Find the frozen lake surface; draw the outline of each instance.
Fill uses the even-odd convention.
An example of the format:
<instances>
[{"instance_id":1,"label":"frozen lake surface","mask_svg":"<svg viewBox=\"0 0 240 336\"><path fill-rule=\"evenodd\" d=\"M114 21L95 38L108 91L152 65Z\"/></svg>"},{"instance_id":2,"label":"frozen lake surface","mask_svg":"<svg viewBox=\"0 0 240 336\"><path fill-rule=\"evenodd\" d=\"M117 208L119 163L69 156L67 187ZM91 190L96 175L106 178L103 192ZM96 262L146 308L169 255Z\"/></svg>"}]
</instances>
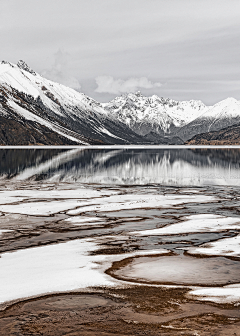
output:
<instances>
[{"instance_id":1,"label":"frozen lake surface","mask_svg":"<svg viewBox=\"0 0 240 336\"><path fill-rule=\"evenodd\" d=\"M224 258L195 258L187 256L180 255L176 256L152 257L145 257L137 258L127 266L116 272L120 279L133 280L135 281L140 280L147 283L183 284L213 286L218 286L240 282L240 262L235 261Z\"/></svg>"},{"instance_id":2,"label":"frozen lake surface","mask_svg":"<svg viewBox=\"0 0 240 336\"><path fill-rule=\"evenodd\" d=\"M239 253L240 209L239 175L240 149L168 149L164 148L140 149L114 148L104 149L0 149L0 266L2 275L0 279L0 301L4 305L7 301L45 294L91 288L95 286L107 287L137 285L141 286L143 282L159 286L169 284L179 287L186 286L189 295L197 300L237 304L240 298L240 257Z\"/></svg>"}]
</instances>

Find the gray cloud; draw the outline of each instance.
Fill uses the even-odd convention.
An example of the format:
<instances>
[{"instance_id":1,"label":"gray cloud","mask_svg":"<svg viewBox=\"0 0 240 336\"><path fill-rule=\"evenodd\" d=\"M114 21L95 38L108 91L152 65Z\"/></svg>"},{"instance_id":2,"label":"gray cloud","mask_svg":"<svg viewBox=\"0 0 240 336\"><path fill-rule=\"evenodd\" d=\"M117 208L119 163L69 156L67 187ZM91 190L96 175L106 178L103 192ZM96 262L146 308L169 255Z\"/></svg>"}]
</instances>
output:
<instances>
[{"instance_id":1,"label":"gray cloud","mask_svg":"<svg viewBox=\"0 0 240 336\"><path fill-rule=\"evenodd\" d=\"M240 65L239 61L240 47L240 23L239 18L240 0L129 0L58 0L56 5L56 0L44 0L38 1L24 0L24 6L20 0L0 0L1 6L0 43L2 47L0 51L0 58L16 63L20 59L24 59L36 72L43 72L52 79L74 87L80 82L85 93L100 101L112 99L112 94L96 91L95 78L108 74L115 78L150 78L152 82L164 82L163 87L154 87L142 90L144 94L157 94L182 100L193 99L201 99L205 102L214 103L227 95L240 99L240 89L237 81L240 79ZM68 51L71 56L59 69L59 65L49 59L59 48ZM221 81L232 84L218 84L214 81ZM199 84L190 83L191 79Z\"/></svg>"},{"instance_id":2,"label":"gray cloud","mask_svg":"<svg viewBox=\"0 0 240 336\"><path fill-rule=\"evenodd\" d=\"M139 89L149 89L161 87L163 85L160 83L153 83L148 79L146 77L134 78L130 78L126 80L119 79L115 79L111 76L99 76L95 79L96 81L97 87L95 91L99 93L121 94L122 93L134 92L138 90Z\"/></svg>"},{"instance_id":3,"label":"gray cloud","mask_svg":"<svg viewBox=\"0 0 240 336\"><path fill-rule=\"evenodd\" d=\"M73 76L71 76L68 69L68 65L70 56L68 53L64 52L59 49L54 55L54 62L51 68L43 70L41 74L48 79L59 83L76 90L80 90L81 86L78 80L78 79Z\"/></svg>"}]
</instances>

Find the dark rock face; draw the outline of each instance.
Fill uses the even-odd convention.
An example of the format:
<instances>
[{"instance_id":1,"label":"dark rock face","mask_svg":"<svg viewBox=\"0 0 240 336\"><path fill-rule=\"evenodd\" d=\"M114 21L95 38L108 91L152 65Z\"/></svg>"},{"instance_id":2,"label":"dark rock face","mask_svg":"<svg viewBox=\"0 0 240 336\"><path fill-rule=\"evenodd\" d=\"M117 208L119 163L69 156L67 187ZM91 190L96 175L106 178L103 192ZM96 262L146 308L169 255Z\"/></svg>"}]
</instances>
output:
<instances>
[{"instance_id":1,"label":"dark rock face","mask_svg":"<svg viewBox=\"0 0 240 336\"><path fill-rule=\"evenodd\" d=\"M0 115L0 146L7 145L78 145L78 143L70 140L54 132L52 132L46 127L42 125L29 121L24 122L24 124L12 119L7 119Z\"/></svg>"},{"instance_id":2,"label":"dark rock face","mask_svg":"<svg viewBox=\"0 0 240 336\"><path fill-rule=\"evenodd\" d=\"M109 103L101 104L84 94L45 79L30 68L24 61L20 60L16 65L3 61L0 65L2 71L0 89L0 115L2 119L1 132L1 143L6 145L35 144L74 144L85 145L89 144L124 145L130 144L143 145L181 145L185 141L190 139L197 134L212 131L217 131L223 128L240 122L240 102L232 98L227 99L213 106L211 110L206 111L206 107L201 101L188 101L178 102L168 99L160 98L155 95L151 97L144 97L139 92L117 97ZM237 135L234 136L234 143L238 143ZM18 137L21 128L23 138ZM193 120L193 116L200 116Z\"/></svg>"},{"instance_id":3,"label":"dark rock face","mask_svg":"<svg viewBox=\"0 0 240 336\"><path fill-rule=\"evenodd\" d=\"M185 142L186 145L236 145L240 144L240 124L235 125L225 128L218 131L208 132L200 134L195 135L193 138Z\"/></svg>"},{"instance_id":4,"label":"dark rock face","mask_svg":"<svg viewBox=\"0 0 240 336\"><path fill-rule=\"evenodd\" d=\"M154 144L173 145L180 145L184 144L183 140L178 137L175 136L171 137L164 137L160 135L159 134L154 132L151 132L149 133L142 138L147 139L145 140L150 141Z\"/></svg>"},{"instance_id":5,"label":"dark rock face","mask_svg":"<svg viewBox=\"0 0 240 336\"><path fill-rule=\"evenodd\" d=\"M26 71L32 74L32 75L36 75L36 72L33 71L27 64L27 63L22 60L18 60L20 61L17 63L17 66L21 69Z\"/></svg>"},{"instance_id":6,"label":"dark rock face","mask_svg":"<svg viewBox=\"0 0 240 336\"><path fill-rule=\"evenodd\" d=\"M199 118L188 124L180 129L176 134L178 136L185 141L191 139L196 135L198 134L209 133L209 128L212 132L221 130L226 127L237 124L240 122L240 117L238 118L228 118L216 120L210 118L202 119L204 118Z\"/></svg>"}]
</instances>

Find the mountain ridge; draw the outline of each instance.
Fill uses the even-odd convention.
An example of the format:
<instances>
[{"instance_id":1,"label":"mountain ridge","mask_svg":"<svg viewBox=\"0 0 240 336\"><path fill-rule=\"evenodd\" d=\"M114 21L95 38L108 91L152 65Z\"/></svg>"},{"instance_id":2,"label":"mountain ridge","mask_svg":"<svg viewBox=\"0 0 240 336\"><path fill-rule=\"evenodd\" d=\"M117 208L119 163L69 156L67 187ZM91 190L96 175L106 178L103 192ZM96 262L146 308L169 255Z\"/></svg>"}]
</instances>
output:
<instances>
[{"instance_id":1,"label":"mountain ridge","mask_svg":"<svg viewBox=\"0 0 240 336\"><path fill-rule=\"evenodd\" d=\"M159 97L155 95L148 97L143 96L139 91L135 93L128 93L114 99L107 103L100 103L84 94L67 87L44 78L29 67L22 59L16 64L4 61L0 64L0 114L1 120L0 145L13 144L77 144L81 145L96 144L182 144L196 135L210 131L217 131L225 127L240 123L240 102L233 98L228 98L212 106L207 106L200 100L178 101L168 98ZM15 140L8 134L11 130L7 126L7 120L11 120L11 126L15 131L16 135ZM24 135L25 140L21 142L21 131Z\"/></svg>"}]
</instances>

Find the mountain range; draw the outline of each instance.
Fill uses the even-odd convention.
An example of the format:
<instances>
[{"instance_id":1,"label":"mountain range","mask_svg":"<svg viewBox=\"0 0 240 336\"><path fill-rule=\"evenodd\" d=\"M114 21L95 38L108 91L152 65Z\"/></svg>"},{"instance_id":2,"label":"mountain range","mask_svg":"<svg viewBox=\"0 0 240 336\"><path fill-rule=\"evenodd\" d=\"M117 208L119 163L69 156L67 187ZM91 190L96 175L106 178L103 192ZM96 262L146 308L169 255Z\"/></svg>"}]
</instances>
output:
<instances>
[{"instance_id":1,"label":"mountain range","mask_svg":"<svg viewBox=\"0 0 240 336\"><path fill-rule=\"evenodd\" d=\"M216 131L240 123L240 102L233 98L226 99L212 106L206 106L203 102L195 100L185 101L176 101L172 99L167 99L154 95L150 97L145 97L139 92L126 94L116 98L107 103L100 103L84 94L60 84L51 81L43 77L30 68L24 61L19 61L16 65L9 62L1 61L0 69L0 145L65 145L69 144L88 145L139 144L182 144L199 134Z\"/></svg>"}]
</instances>

